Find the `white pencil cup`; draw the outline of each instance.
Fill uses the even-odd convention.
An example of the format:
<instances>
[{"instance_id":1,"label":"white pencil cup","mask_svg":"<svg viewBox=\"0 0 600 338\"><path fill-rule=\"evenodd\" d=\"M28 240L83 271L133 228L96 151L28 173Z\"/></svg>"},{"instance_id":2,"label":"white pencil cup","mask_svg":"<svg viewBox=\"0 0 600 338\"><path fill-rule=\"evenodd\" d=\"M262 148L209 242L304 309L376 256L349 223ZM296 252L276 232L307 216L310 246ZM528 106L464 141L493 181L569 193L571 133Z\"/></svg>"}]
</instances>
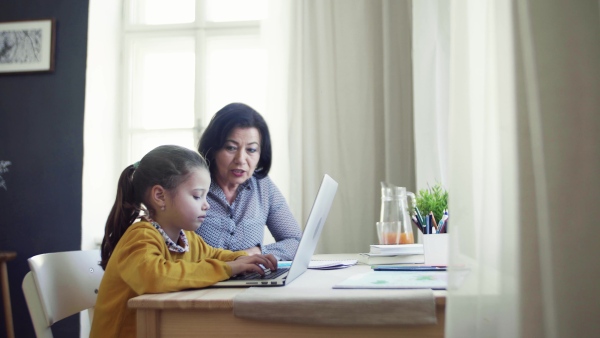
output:
<instances>
[{"instance_id":1,"label":"white pencil cup","mask_svg":"<svg viewBox=\"0 0 600 338\"><path fill-rule=\"evenodd\" d=\"M425 260L425 265L444 266L448 266L449 246L449 234L445 233L437 234L423 235L423 244Z\"/></svg>"}]
</instances>

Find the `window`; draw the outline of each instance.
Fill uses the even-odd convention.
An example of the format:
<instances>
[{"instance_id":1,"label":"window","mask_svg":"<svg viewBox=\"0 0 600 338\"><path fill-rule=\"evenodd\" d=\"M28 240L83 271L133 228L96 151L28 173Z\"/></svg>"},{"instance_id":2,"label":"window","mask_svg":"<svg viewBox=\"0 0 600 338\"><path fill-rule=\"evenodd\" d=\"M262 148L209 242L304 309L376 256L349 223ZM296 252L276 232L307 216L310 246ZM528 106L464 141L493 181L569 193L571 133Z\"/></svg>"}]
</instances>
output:
<instances>
[{"instance_id":1,"label":"window","mask_svg":"<svg viewBox=\"0 0 600 338\"><path fill-rule=\"evenodd\" d=\"M125 163L133 163L154 147L163 144L175 144L195 149L201 132L215 112L230 102L244 102L263 113L266 103L268 54L262 42L260 30L261 20L268 18L267 0L126 0L124 9L123 38L124 63L123 68L123 134Z\"/></svg>"}]
</instances>

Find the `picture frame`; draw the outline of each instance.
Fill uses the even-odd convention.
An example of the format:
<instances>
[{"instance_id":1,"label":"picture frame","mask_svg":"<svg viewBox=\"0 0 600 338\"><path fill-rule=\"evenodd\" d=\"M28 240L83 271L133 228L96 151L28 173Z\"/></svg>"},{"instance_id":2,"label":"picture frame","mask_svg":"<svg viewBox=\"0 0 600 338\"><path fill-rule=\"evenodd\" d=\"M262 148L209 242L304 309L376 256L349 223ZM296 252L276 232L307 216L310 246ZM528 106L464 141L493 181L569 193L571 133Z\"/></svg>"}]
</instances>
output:
<instances>
[{"instance_id":1,"label":"picture frame","mask_svg":"<svg viewBox=\"0 0 600 338\"><path fill-rule=\"evenodd\" d=\"M54 72L55 29L56 25L55 19L40 19L38 20L0 22L0 74L13 73L42 72Z\"/></svg>"}]
</instances>

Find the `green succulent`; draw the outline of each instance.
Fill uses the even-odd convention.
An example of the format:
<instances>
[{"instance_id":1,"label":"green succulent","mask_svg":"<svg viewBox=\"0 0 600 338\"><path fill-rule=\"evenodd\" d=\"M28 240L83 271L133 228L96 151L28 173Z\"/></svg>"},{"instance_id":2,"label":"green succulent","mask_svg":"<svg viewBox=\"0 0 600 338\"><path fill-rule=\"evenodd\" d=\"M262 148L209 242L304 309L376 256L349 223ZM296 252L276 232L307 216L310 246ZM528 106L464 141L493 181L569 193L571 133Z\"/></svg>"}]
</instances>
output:
<instances>
[{"instance_id":1,"label":"green succulent","mask_svg":"<svg viewBox=\"0 0 600 338\"><path fill-rule=\"evenodd\" d=\"M416 196L416 201L417 207L423 217L431 212L432 212L437 222L441 219L443 215L445 210L448 209L448 192L441 186L442 185L438 183L431 187L419 190Z\"/></svg>"}]
</instances>

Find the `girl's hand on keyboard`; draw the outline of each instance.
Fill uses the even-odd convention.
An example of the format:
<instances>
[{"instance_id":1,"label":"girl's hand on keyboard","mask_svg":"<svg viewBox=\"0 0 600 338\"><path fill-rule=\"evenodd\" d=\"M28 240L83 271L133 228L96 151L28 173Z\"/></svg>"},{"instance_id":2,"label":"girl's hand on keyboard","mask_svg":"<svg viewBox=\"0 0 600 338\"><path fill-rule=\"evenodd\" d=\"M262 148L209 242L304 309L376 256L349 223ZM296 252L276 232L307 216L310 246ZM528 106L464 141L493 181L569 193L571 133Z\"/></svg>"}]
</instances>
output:
<instances>
[{"instance_id":1,"label":"girl's hand on keyboard","mask_svg":"<svg viewBox=\"0 0 600 338\"><path fill-rule=\"evenodd\" d=\"M277 261L275 257L271 254L263 255L242 256L233 261L226 262L232 269L232 275L237 275L243 273L248 273L255 272L261 275L265 275L264 269L268 269L272 271L277 270Z\"/></svg>"}]
</instances>

